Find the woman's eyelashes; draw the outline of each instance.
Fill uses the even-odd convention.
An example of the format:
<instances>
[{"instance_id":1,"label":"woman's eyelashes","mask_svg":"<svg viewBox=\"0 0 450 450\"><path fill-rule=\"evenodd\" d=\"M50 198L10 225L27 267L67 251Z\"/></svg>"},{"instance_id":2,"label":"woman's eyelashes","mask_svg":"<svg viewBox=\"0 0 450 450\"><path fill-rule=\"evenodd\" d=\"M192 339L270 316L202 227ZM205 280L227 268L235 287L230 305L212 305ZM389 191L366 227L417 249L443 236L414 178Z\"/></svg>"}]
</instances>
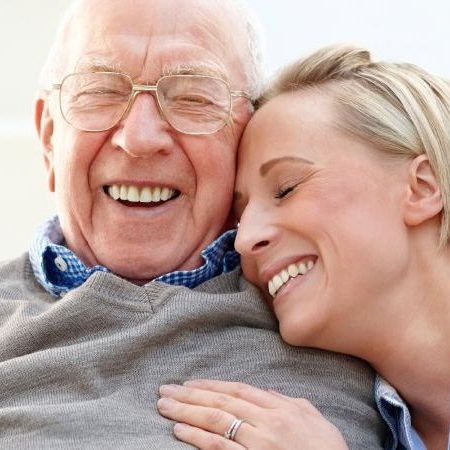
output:
<instances>
[{"instance_id":1,"label":"woman's eyelashes","mask_svg":"<svg viewBox=\"0 0 450 450\"><path fill-rule=\"evenodd\" d=\"M286 184L281 186L276 189L275 198L278 199L282 199L288 196L293 192L295 191L298 186L299 186L300 182L292 182L288 184Z\"/></svg>"},{"instance_id":2,"label":"woman's eyelashes","mask_svg":"<svg viewBox=\"0 0 450 450\"><path fill-rule=\"evenodd\" d=\"M274 198L278 200L285 199L289 197L294 193L303 185L311 179L317 171L309 170L307 172L303 172L299 173L297 169L294 174L286 174L286 173L278 175L277 177L273 179L273 184L275 188L273 194Z\"/></svg>"}]
</instances>

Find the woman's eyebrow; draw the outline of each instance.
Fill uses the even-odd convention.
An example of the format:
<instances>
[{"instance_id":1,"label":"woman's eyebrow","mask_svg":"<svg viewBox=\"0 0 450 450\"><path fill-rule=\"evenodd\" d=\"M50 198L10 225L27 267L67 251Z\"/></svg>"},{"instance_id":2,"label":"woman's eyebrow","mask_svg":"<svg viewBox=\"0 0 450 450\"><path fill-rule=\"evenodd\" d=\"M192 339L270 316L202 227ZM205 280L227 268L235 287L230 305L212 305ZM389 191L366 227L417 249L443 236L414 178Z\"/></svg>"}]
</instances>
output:
<instances>
[{"instance_id":1,"label":"woman's eyebrow","mask_svg":"<svg viewBox=\"0 0 450 450\"><path fill-rule=\"evenodd\" d=\"M281 163L287 162L291 162L295 163L313 165L314 163L307 159L301 157L293 156L282 156L284 157L275 158L268 161L262 164L259 170L261 176L265 177L269 171L273 169L277 165Z\"/></svg>"}]
</instances>

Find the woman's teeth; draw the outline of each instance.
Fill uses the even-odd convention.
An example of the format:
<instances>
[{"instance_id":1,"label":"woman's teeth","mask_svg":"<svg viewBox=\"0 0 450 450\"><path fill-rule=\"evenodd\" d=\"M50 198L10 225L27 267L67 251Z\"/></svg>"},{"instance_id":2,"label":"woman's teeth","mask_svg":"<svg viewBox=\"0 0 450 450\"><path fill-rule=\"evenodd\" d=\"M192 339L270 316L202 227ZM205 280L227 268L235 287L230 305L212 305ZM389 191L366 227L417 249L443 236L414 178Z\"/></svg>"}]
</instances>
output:
<instances>
[{"instance_id":1,"label":"woman's teeth","mask_svg":"<svg viewBox=\"0 0 450 450\"><path fill-rule=\"evenodd\" d=\"M311 260L296 264L291 264L273 277L268 284L268 289L271 296L274 297L280 288L286 284L291 278L295 278L299 275L304 275L308 272L314 267L315 263L312 259Z\"/></svg>"},{"instance_id":2,"label":"woman's teeth","mask_svg":"<svg viewBox=\"0 0 450 450\"><path fill-rule=\"evenodd\" d=\"M107 190L108 195L115 200L120 200L132 202L148 203L165 201L169 200L175 196L177 191L166 187L149 187L139 188L135 186L121 185L114 184L108 187Z\"/></svg>"}]
</instances>

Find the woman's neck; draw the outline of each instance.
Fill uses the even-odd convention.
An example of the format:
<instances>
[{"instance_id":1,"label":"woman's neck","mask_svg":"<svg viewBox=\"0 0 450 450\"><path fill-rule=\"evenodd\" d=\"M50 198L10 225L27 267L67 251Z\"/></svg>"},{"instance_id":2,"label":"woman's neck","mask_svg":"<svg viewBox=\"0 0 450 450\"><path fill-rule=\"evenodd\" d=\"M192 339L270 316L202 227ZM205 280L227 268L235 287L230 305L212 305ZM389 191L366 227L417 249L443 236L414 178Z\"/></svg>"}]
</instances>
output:
<instances>
[{"instance_id":1,"label":"woman's neck","mask_svg":"<svg viewBox=\"0 0 450 450\"><path fill-rule=\"evenodd\" d=\"M379 357L374 357L371 362L374 367L388 382L394 386L409 406L414 427L426 444L428 449L440 449L447 450L447 443L449 434L450 414L450 383L449 356L450 352L449 343L449 336L443 334L433 342L420 339L414 336L410 337L408 345L404 346L402 350L400 345L383 352ZM416 345L416 350L411 349L410 344ZM407 335L404 340L409 340Z\"/></svg>"},{"instance_id":2,"label":"woman's neck","mask_svg":"<svg viewBox=\"0 0 450 450\"><path fill-rule=\"evenodd\" d=\"M391 315L397 319L389 324L385 319L385 325L380 321L372 337L377 345L367 346L359 356L367 360L389 383L393 385L409 406L414 427L430 449L447 449L450 419L450 284L449 269L441 271L430 269L425 277L418 277L405 285L390 298L383 299L397 309ZM386 315L385 309L382 315Z\"/></svg>"}]
</instances>

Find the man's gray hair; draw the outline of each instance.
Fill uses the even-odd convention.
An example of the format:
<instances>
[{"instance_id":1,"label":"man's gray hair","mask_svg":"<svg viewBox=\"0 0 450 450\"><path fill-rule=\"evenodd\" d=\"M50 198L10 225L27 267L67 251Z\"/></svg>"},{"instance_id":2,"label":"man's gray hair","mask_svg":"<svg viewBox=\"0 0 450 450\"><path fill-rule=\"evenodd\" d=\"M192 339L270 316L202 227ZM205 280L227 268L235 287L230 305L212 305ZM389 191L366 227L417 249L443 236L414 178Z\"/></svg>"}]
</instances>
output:
<instances>
[{"instance_id":1,"label":"man's gray hair","mask_svg":"<svg viewBox=\"0 0 450 450\"><path fill-rule=\"evenodd\" d=\"M249 93L252 100L256 100L261 94L264 86L264 82L266 74L265 59L265 54L263 42L263 36L261 24L245 0L221 0L218 3L222 9L226 9L232 12L240 21L245 28L248 54L248 61L243 61L247 83L246 89ZM64 38L71 20L74 15L80 0L74 0L66 11L61 21L54 41L41 72L39 83L41 89L47 90L52 83L59 83L64 75L65 65Z\"/></svg>"}]
</instances>

